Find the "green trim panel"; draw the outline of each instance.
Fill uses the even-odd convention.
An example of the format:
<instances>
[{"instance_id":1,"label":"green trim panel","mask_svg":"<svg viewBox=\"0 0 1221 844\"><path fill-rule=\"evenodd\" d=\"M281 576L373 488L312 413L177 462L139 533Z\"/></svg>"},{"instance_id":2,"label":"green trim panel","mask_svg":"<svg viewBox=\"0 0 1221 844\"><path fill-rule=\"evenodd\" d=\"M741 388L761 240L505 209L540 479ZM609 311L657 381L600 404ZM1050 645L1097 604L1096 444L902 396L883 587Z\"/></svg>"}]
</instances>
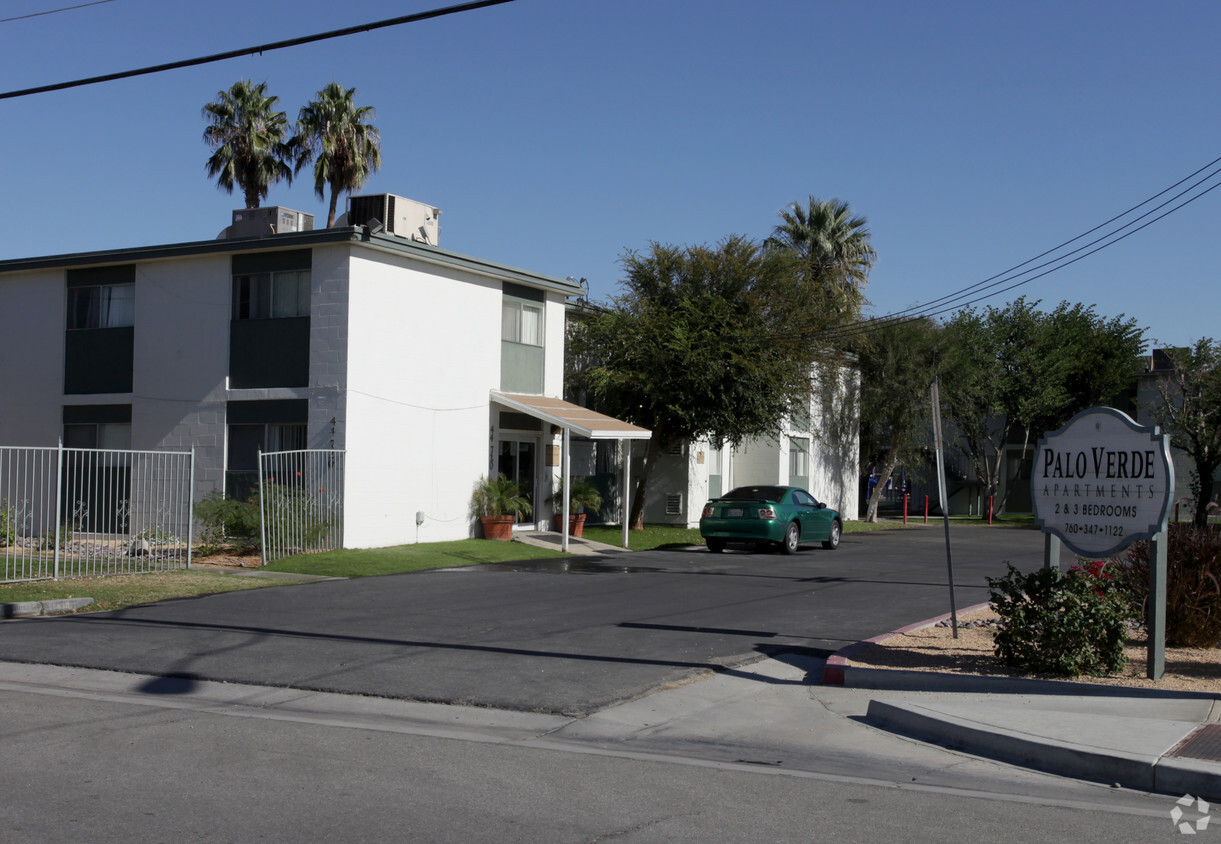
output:
<instances>
[{"instance_id":1,"label":"green trim panel","mask_svg":"<svg viewBox=\"0 0 1221 844\"><path fill-rule=\"evenodd\" d=\"M226 424L306 424L308 420L308 399L285 399L283 400L265 400L231 401L226 404Z\"/></svg>"},{"instance_id":2,"label":"green trim panel","mask_svg":"<svg viewBox=\"0 0 1221 844\"><path fill-rule=\"evenodd\" d=\"M229 388L234 389L280 387L303 387L309 384L309 368L310 317L302 317L230 321Z\"/></svg>"},{"instance_id":3,"label":"green trim panel","mask_svg":"<svg viewBox=\"0 0 1221 844\"><path fill-rule=\"evenodd\" d=\"M505 281L503 284L503 295L535 302L545 302L545 293L541 290Z\"/></svg>"},{"instance_id":4,"label":"green trim panel","mask_svg":"<svg viewBox=\"0 0 1221 844\"><path fill-rule=\"evenodd\" d=\"M106 404L104 405L67 405L63 407L63 424L69 424L132 423L132 408L130 404Z\"/></svg>"},{"instance_id":5,"label":"green trim panel","mask_svg":"<svg viewBox=\"0 0 1221 844\"><path fill-rule=\"evenodd\" d=\"M283 271L308 270L312 269L312 252L309 248L297 250L233 254L231 261L232 275L238 275Z\"/></svg>"},{"instance_id":6,"label":"green trim panel","mask_svg":"<svg viewBox=\"0 0 1221 844\"><path fill-rule=\"evenodd\" d=\"M544 375L544 347L505 341L501 342L501 391L508 393L517 393L541 395L543 391Z\"/></svg>"},{"instance_id":7,"label":"green trim panel","mask_svg":"<svg viewBox=\"0 0 1221 844\"><path fill-rule=\"evenodd\" d=\"M118 327L67 331L65 337L64 393L71 395L103 393L132 393L134 349L134 327Z\"/></svg>"},{"instance_id":8,"label":"green trim panel","mask_svg":"<svg viewBox=\"0 0 1221 844\"><path fill-rule=\"evenodd\" d=\"M71 269L66 270L67 288L106 285L131 284L135 282L135 265L131 264Z\"/></svg>"}]
</instances>

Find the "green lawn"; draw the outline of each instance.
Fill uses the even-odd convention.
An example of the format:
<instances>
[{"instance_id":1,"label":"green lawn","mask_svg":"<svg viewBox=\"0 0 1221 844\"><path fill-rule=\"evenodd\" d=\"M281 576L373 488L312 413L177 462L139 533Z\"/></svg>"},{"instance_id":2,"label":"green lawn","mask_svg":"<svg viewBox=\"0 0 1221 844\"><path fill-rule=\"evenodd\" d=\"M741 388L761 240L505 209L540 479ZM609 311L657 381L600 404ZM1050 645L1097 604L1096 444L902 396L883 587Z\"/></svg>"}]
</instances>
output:
<instances>
[{"instance_id":1,"label":"green lawn","mask_svg":"<svg viewBox=\"0 0 1221 844\"><path fill-rule=\"evenodd\" d=\"M267 570L339 577L361 577L516 560L566 556L562 552L532 546L516 541L504 542L479 539L397 546L373 549L353 549L293 556L268 565Z\"/></svg>"},{"instance_id":2,"label":"green lawn","mask_svg":"<svg viewBox=\"0 0 1221 844\"><path fill-rule=\"evenodd\" d=\"M281 585L275 581L184 569L171 572L35 581L0 585L0 603L39 601L63 598L93 597L94 603L81 611L114 610L129 606L176 598L192 597L222 592Z\"/></svg>"}]
</instances>

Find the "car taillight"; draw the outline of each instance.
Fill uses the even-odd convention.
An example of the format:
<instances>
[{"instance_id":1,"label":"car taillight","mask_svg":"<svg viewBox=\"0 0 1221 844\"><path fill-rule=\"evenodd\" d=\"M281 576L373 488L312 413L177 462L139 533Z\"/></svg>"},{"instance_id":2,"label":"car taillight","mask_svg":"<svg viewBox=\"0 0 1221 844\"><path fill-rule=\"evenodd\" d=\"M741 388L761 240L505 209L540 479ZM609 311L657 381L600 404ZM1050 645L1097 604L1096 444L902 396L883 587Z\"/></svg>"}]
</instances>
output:
<instances>
[{"instance_id":1,"label":"car taillight","mask_svg":"<svg viewBox=\"0 0 1221 844\"><path fill-rule=\"evenodd\" d=\"M707 505L703 508L702 515L703 518L712 518L714 511L712 505Z\"/></svg>"},{"instance_id":2,"label":"car taillight","mask_svg":"<svg viewBox=\"0 0 1221 844\"><path fill-rule=\"evenodd\" d=\"M758 512L758 517L761 519L770 520L776 518L776 512L774 508L768 507L766 508L760 508Z\"/></svg>"}]
</instances>

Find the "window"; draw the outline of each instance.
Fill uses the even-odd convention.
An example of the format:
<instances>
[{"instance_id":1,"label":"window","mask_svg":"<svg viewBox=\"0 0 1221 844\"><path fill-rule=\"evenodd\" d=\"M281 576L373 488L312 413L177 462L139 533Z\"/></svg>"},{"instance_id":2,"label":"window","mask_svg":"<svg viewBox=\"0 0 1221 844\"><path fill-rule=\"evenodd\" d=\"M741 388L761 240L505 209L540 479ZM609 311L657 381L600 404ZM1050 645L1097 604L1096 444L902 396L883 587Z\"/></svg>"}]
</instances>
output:
<instances>
[{"instance_id":1,"label":"window","mask_svg":"<svg viewBox=\"0 0 1221 844\"><path fill-rule=\"evenodd\" d=\"M245 320L309 316L310 310L311 273L307 270L286 271L243 274L233 276L233 320Z\"/></svg>"},{"instance_id":2,"label":"window","mask_svg":"<svg viewBox=\"0 0 1221 844\"><path fill-rule=\"evenodd\" d=\"M76 286L68 288L68 303L67 328L71 330L128 327L134 326L134 284L104 284L106 285Z\"/></svg>"},{"instance_id":3,"label":"window","mask_svg":"<svg viewBox=\"0 0 1221 844\"><path fill-rule=\"evenodd\" d=\"M536 346L543 346L543 309L541 305L517 301L505 298L502 305L502 337L504 341Z\"/></svg>"},{"instance_id":4,"label":"window","mask_svg":"<svg viewBox=\"0 0 1221 844\"><path fill-rule=\"evenodd\" d=\"M809 440L795 437L790 439L789 460L789 472L790 478L802 478L808 476L808 462Z\"/></svg>"},{"instance_id":5,"label":"window","mask_svg":"<svg viewBox=\"0 0 1221 844\"><path fill-rule=\"evenodd\" d=\"M227 405L226 495L239 500L247 500L258 487L258 453L299 450L307 448L307 433L308 401L301 399L288 400L263 400L231 402Z\"/></svg>"}]
</instances>

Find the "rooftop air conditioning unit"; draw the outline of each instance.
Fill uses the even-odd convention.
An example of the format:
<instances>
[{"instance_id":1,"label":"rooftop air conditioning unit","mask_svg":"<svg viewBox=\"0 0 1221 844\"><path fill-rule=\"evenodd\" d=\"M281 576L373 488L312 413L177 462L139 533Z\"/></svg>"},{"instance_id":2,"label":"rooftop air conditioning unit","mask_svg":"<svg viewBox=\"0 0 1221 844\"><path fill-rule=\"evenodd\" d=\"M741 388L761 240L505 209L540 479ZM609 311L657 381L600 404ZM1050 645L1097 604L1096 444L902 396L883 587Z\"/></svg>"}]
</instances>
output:
<instances>
[{"instance_id":1,"label":"rooftop air conditioning unit","mask_svg":"<svg viewBox=\"0 0 1221 844\"><path fill-rule=\"evenodd\" d=\"M314 230L314 215L278 206L247 209L241 209L232 211L232 223L228 230L227 237L232 238L252 237Z\"/></svg>"},{"instance_id":2,"label":"rooftop air conditioning unit","mask_svg":"<svg viewBox=\"0 0 1221 844\"><path fill-rule=\"evenodd\" d=\"M351 226L369 226L376 220L385 232L407 239L438 246L440 228L438 220L441 211L431 205L391 194L374 194L348 197L347 224Z\"/></svg>"}]
</instances>

